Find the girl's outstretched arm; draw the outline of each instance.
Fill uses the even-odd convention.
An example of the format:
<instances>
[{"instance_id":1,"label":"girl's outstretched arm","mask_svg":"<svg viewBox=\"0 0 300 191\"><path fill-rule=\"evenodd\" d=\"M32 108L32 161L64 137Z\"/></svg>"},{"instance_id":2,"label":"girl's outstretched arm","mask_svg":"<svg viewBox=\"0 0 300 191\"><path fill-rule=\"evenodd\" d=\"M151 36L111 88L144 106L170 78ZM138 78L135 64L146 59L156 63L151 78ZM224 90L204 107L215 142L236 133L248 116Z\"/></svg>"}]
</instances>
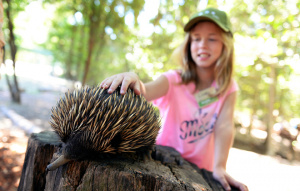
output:
<instances>
[{"instance_id":1,"label":"girl's outstretched arm","mask_svg":"<svg viewBox=\"0 0 300 191\"><path fill-rule=\"evenodd\" d=\"M242 191L248 191L247 186L231 177L226 171L226 165L230 149L232 145L234 136L234 126L233 119L234 109L236 98L237 92L232 92L234 93L229 94L225 101L219 117L216 125L215 134L215 156L213 174L214 178L219 181L226 190L231 190L230 184L231 185L238 188Z\"/></svg>"}]
</instances>

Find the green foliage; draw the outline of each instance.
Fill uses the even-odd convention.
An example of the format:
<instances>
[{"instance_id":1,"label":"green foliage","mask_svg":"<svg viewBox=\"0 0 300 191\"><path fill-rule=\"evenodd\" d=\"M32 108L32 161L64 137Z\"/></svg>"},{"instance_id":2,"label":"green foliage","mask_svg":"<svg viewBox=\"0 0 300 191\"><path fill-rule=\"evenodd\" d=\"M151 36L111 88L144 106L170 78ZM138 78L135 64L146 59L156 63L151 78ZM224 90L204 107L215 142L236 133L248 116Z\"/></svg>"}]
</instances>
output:
<instances>
[{"instance_id":1,"label":"green foliage","mask_svg":"<svg viewBox=\"0 0 300 191\"><path fill-rule=\"evenodd\" d=\"M276 48L272 51L266 49L258 54L252 66L243 67L237 63L237 78L241 88L241 95L238 106L241 110L246 107L241 103L247 103L247 108L253 109L255 114L259 115L262 119L267 116L266 112L273 112L265 109L263 113L256 112L266 107L269 102L269 88L274 85L276 88L275 98L274 109L278 110L280 115L288 119L292 117L299 117L298 113L289 102L291 97L291 93L287 84L279 83L282 82L288 82L290 77L293 73L293 68L287 54L289 50L292 58L297 54L299 58L299 43L294 43L294 47L290 44L297 38L297 34L300 34L299 25L299 2L297 7L292 1L283 1L279 0L267 1L254 1L254 0L246 5L245 1L235 1L237 5L243 5L231 10L234 22L234 27L239 35L250 36L253 40L262 39L261 43L266 43L273 44L273 47L269 44L268 48ZM270 79L270 67L272 64L275 68L275 72L276 74L274 79ZM255 67L259 65L264 67ZM299 107L299 102L296 106Z\"/></svg>"},{"instance_id":2,"label":"green foliage","mask_svg":"<svg viewBox=\"0 0 300 191\"><path fill-rule=\"evenodd\" d=\"M128 65L128 61L126 61L124 51L128 45L128 40L135 37L129 30L125 22L125 15L133 13L135 22L140 11L143 7L145 1L139 0L128 1L116 0L106 0L91 1L79 0L77 1L55 1L58 7L57 11L58 19L53 19L53 24L52 31L49 36L49 43L45 46L53 51L57 62L66 63L62 65L66 67L66 75L73 79L82 80L86 71L88 74L87 79L88 83L94 84L98 82L123 66ZM54 3L52 0L46 2ZM66 18L64 20L60 18Z\"/></svg>"},{"instance_id":3,"label":"green foliage","mask_svg":"<svg viewBox=\"0 0 300 191\"><path fill-rule=\"evenodd\" d=\"M189 17L196 12L199 2L190 0L174 2L170 0L161 0L156 14L150 21L154 29L152 36L146 36L138 32L141 28L138 22L138 18L143 10L145 4L144 0L120 1L114 0L88 1L79 0L75 1L59 1L57 12L58 18L53 20L53 26L47 46L54 54L56 60L66 64L69 56L73 58L71 64L73 78L78 80L82 79L82 73L89 49L88 48L89 34L100 34L94 36L93 40L96 44L92 54L92 61L88 76L88 83L95 85L105 78L113 74L126 71L136 71L144 81L149 81L167 70L180 67L171 58L173 51L180 45L184 36L183 27ZM238 110L247 110L265 120L268 112L269 94L269 87L274 85L276 89L274 108L280 111L280 115L291 117L295 116L295 105L288 104L292 95L287 84L281 84L289 81L289 77L293 74L293 69L287 60L300 53L298 34L300 34L299 27L299 3L296 5L289 1L274 0L270 2L266 0L235 0L231 6L226 2L208 1L208 6L225 8L230 16L236 36L240 36L239 40L247 38L254 43L252 52L242 55L246 59L252 59L248 65L237 60L236 67L236 78L240 86L241 91L238 101ZM82 20L72 25L68 20L77 12L81 12ZM125 23L125 17L130 14L134 15L133 25L129 26ZM274 79L270 78L270 65L276 67L276 74ZM266 48L259 51L257 49L259 43L263 43ZM273 50L266 50L273 45L277 47ZM71 55L70 46L74 40ZM93 22L97 23L97 27L92 27Z\"/></svg>"},{"instance_id":4,"label":"green foliage","mask_svg":"<svg viewBox=\"0 0 300 191\"><path fill-rule=\"evenodd\" d=\"M8 3L9 1L11 8L12 11L13 9L12 15L13 13L13 17L14 17L19 13L24 10L25 7L31 2L33 1L31 0L13 0L15 1L7 0L2 0L3 3L3 7L5 11L8 7L7 1Z\"/></svg>"},{"instance_id":5,"label":"green foliage","mask_svg":"<svg viewBox=\"0 0 300 191\"><path fill-rule=\"evenodd\" d=\"M9 39L9 33L8 20L6 12L8 11L12 21L17 17L19 13L20 13L25 10L23 9L33 0L17 0L13 1L9 0L2 0L4 11L4 13L3 30L6 41ZM21 44L22 40L21 34L15 34L14 32L15 38L15 43L17 46L17 47ZM7 53L6 54L7 56L10 55L10 50L8 45L5 45Z\"/></svg>"},{"instance_id":6,"label":"green foliage","mask_svg":"<svg viewBox=\"0 0 300 191\"><path fill-rule=\"evenodd\" d=\"M146 8L150 8L146 0L44 0L44 8L50 5L56 7L55 16L52 21L47 43L42 46L46 49L50 50L54 56L54 64L60 63L64 70L64 77L76 80L82 81L86 70L87 74L86 84L95 85L107 77L120 72L131 71L137 72L143 81L149 81L170 69L174 69L179 67L172 55L173 51L179 46L184 37L183 26L188 20L199 8L199 3L205 1L183 0L160 0L159 5L149 22L149 35L142 34L145 25L140 20ZM268 0L235 0L231 1L207 1L209 6L220 7L229 13L235 34L236 57L235 77L240 87L240 92L237 105L239 110L259 116L264 122L269 111L268 106L270 98L270 87L276 87L275 95L274 109L278 110L280 115L287 119L294 117L300 117L299 109L300 105L299 94L289 86L289 82L300 75L295 66L299 65L300 45L300 2L296 1ZM19 0L14 2L13 7L15 16L27 5L27 1ZM271 67L275 67L275 77L271 76ZM17 34L20 43L23 38L21 34ZM87 61L90 60L90 67L86 69Z\"/></svg>"}]
</instances>

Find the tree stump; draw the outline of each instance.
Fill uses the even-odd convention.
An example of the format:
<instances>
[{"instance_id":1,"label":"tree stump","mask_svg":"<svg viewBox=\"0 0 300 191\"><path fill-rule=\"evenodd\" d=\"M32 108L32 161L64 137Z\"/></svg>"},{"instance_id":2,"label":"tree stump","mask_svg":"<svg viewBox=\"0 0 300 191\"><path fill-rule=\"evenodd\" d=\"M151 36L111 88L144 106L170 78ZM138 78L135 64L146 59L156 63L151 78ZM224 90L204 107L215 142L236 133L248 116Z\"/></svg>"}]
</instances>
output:
<instances>
[{"instance_id":1,"label":"tree stump","mask_svg":"<svg viewBox=\"0 0 300 191\"><path fill-rule=\"evenodd\" d=\"M195 165L189 163L182 158L178 152L171 148L160 146L156 146L155 150L152 155L153 160L139 161L129 158L115 157L108 159L100 159L96 161L72 161L64 165L53 171L47 172L45 167L57 158L61 149L62 143L54 132L50 131L47 131L35 134L32 134L28 142L26 154L19 186L18 191L39 191L43 190L48 191L76 191L92 191L94 190L105 191L181 191L186 190L191 191L198 190L202 191L207 190L211 190L215 191L224 190L220 184L212 178L212 173L202 169L198 169Z\"/></svg>"}]
</instances>

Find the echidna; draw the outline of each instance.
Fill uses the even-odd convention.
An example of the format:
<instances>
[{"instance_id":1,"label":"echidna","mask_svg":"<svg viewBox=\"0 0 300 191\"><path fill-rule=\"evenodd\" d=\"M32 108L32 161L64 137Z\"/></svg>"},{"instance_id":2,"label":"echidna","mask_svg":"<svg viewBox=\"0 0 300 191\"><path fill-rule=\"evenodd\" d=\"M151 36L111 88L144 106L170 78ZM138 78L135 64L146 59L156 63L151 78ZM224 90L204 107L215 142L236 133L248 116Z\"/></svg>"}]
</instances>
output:
<instances>
[{"instance_id":1,"label":"echidna","mask_svg":"<svg viewBox=\"0 0 300 191\"><path fill-rule=\"evenodd\" d=\"M58 134L63 143L62 154L57 160L47 166L47 170L55 170L55 169L71 160L81 160L88 159L92 156L101 154L136 153L149 154L153 146L160 127L160 121L151 103L147 102L143 96L137 95L129 88L125 95L120 95L120 89L118 89L111 94L107 93L107 90L99 87L90 88L86 87L72 92L67 92L64 97L59 100L56 106L52 108L52 113L50 123L55 132Z\"/></svg>"}]
</instances>

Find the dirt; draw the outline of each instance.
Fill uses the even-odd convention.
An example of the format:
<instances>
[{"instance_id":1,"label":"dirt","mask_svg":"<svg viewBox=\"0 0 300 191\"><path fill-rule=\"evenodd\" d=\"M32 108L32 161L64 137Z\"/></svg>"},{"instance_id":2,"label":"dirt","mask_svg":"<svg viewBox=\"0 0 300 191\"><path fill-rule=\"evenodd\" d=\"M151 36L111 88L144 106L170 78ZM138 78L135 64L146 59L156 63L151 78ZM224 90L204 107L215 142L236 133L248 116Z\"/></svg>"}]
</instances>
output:
<instances>
[{"instance_id":1,"label":"dirt","mask_svg":"<svg viewBox=\"0 0 300 191\"><path fill-rule=\"evenodd\" d=\"M19 183L23 165L27 144L29 135L23 130L16 126L10 118L5 115L1 108L5 107L7 109L16 113L36 126L40 127L44 130L49 130L50 128L49 122L51 110L52 107L56 102L60 94L56 92L45 92L37 94L33 94L25 93L22 94L22 104L16 104L11 102L8 92L0 91L0 187L0 191L13 191L17 190Z\"/></svg>"},{"instance_id":2,"label":"dirt","mask_svg":"<svg viewBox=\"0 0 300 191\"><path fill-rule=\"evenodd\" d=\"M16 129L2 129L1 127L0 132L0 191L10 191L16 190L19 184L25 154L27 143L28 138L21 132Z\"/></svg>"}]
</instances>

